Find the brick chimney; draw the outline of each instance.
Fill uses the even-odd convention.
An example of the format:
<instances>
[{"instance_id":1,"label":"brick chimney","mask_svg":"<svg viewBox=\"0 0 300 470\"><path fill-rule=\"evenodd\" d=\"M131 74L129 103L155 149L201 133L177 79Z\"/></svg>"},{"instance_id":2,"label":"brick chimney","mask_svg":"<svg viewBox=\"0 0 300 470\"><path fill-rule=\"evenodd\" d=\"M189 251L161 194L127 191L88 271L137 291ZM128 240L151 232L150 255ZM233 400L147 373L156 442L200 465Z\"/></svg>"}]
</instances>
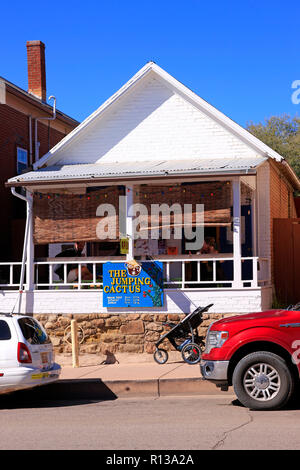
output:
<instances>
[{"instance_id":1,"label":"brick chimney","mask_svg":"<svg viewBox=\"0 0 300 470\"><path fill-rule=\"evenodd\" d=\"M27 53L28 75L28 92L31 93L43 101L46 101L46 78L45 55L45 44L41 41L38 40L34 41L27 41Z\"/></svg>"}]
</instances>

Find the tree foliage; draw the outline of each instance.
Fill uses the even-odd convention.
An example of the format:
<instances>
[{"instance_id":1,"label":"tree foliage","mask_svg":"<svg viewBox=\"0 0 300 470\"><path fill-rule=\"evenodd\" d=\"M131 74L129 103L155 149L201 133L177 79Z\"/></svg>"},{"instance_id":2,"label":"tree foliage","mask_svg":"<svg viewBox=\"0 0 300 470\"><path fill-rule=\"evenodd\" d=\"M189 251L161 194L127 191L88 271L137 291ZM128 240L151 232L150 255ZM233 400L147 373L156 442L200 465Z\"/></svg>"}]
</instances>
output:
<instances>
[{"instance_id":1,"label":"tree foliage","mask_svg":"<svg viewBox=\"0 0 300 470\"><path fill-rule=\"evenodd\" d=\"M300 117L295 117L291 118L290 114L281 116L273 116L267 119L262 123L256 124L252 122L247 123L247 130L286 159L300 179Z\"/></svg>"}]
</instances>

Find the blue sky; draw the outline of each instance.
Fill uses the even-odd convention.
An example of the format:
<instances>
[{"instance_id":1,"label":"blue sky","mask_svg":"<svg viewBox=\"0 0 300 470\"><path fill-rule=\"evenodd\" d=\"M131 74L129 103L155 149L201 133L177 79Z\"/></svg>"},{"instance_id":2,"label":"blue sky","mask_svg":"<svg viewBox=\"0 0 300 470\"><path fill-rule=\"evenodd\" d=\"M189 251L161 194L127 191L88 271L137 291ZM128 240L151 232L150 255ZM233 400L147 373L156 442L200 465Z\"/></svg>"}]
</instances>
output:
<instances>
[{"instance_id":1,"label":"blue sky","mask_svg":"<svg viewBox=\"0 0 300 470\"><path fill-rule=\"evenodd\" d=\"M57 106L60 110L81 121L117 90L149 60L153 60L172 75L231 118L243 126L250 121L259 122L272 115L287 113L293 116L300 113L300 106L292 103L292 82L300 79L300 1L266 0L260 1L200 0L122 1L66 0L46 2L35 1L27 2L17 0L11 3L5 1L1 6L1 26L0 30L1 48L0 75L27 90L26 41L39 39L46 43L47 94L57 96Z\"/></svg>"}]
</instances>

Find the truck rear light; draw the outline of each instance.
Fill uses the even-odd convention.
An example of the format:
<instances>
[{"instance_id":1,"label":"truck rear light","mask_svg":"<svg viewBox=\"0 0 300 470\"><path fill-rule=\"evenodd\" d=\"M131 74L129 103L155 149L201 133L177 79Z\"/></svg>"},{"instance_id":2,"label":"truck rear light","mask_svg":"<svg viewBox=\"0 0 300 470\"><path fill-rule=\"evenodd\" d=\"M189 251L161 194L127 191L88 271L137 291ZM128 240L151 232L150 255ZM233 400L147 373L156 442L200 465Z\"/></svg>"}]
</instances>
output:
<instances>
[{"instance_id":1,"label":"truck rear light","mask_svg":"<svg viewBox=\"0 0 300 470\"><path fill-rule=\"evenodd\" d=\"M23 343L19 342L18 345L18 350L17 354L18 362L23 363L32 363L32 360L30 352L27 346Z\"/></svg>"}]
</instances>

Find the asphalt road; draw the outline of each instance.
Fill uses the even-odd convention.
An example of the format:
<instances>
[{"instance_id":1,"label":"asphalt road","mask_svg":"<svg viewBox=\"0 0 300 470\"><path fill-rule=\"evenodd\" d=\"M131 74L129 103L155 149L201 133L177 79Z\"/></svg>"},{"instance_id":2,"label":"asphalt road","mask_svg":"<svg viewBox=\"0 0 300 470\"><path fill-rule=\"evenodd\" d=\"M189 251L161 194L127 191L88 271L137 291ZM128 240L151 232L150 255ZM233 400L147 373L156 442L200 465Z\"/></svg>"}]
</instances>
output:
<instances>
[{"instance_id":1,"label":"asphalt road","mask_svg":"<svg viewBox=\"0 0 300 470\"><path fill-rule=\"evenodd\" d=\"M153 399L119 399L108 401L50 401L41 400L33 403L27 398L24 402L19 396L12 395L8 397L2 396L0 402L0 427L1 431L0 450L14 450L18 449L39 450L67 449L72 450L201 450L250 449L300 449L300 403L296 403L288 409L268 412L255 412L244 408L231 396L168 397Z\"/></svg>"}]
</instances>

